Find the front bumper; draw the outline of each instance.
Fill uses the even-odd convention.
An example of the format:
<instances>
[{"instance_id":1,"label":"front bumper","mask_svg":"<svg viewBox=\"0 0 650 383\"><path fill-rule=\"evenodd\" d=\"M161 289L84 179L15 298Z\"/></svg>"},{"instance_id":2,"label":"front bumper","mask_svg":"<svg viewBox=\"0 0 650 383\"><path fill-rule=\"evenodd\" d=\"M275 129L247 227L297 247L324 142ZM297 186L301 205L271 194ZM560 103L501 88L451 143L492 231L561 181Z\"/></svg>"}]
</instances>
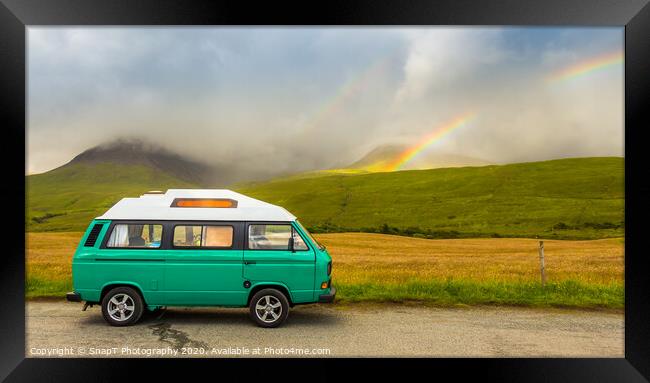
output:
<instances>
[{"instance_id":1,"label":"front bumper","mask_svg":"<svg viewBox=\"0 0 650 383\"><path fill-rule=\"evenodd\" d=\"M335 287L331 287L330 289L330 293L329 294L325 294L319 295L319 303L331 303L334 301L336 293L336 289Z\"/></svg>"},{"instance_id":2,"label":"front bumper","mask_svg":"<svg viewBox=\"0 0 650 383\"><path fill-rule=\"evenodd\" d=\"M75 292L68 292L66 295L66 297L67 301L74 302L81 302L81 297L79 293Z\"/></svg>"}]
</instances>

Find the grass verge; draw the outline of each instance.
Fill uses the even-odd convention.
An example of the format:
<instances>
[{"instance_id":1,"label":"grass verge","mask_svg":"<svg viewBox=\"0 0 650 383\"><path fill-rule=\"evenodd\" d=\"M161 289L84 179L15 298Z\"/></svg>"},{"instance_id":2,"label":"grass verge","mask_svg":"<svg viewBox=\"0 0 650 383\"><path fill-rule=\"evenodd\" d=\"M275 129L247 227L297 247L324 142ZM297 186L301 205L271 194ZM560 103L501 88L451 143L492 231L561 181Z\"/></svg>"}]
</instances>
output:
<instances>
[{"instance_id":1,"label":"grass verge","mask_svg":"<svg viewBox=\"0 0 650 383\"><path fill-rule=\"evenodd\" d=\"M72 291L72 281L70 277L55 280L49 279L45 279L31 276L27 276L26 281L26 298L30 299L35 298L64 298L66 293Z\"/></svg>"},{"instance_id":2,"label":"grass verge","mask_svg":"<svg viewBox=\"0 0 650 383\"><path fill-rule=\"evenodd\" d=\"M405 301L417 301L440 306L475 305L504 305L513 306L546 307L597 308L624 309L624 286L618 282L607 285L589 285L573 281L564 281L557 283L550 283L543 287L538 283L502 282L447 281L429 280L431 281L415 281L399 284L337 284L337 302L344 303L372 302L379 303L401 303ZM40 278L28 277L26 295L28 299L39 298L62 298L66 292L73 290L71 280L45 280Z\"/></svg>"},{"instance_id":3,"label":"grass verge","mask_svg":"<svg viewBox=\"0 0 650 383\"><path fill-rule=\"evenodd\" d=\"M550 283L543 287L538 283L506 282L483 282L450 280L444 281L431 280L427 281L415 281L399 284L337 284L337 300L342 303L365 302L391 302L420 301L441 306L468 305L501 305L539 307L605 308L612 309L622 309L624 305L624 286L620 283L613 283L606 285L589 285L573 281L564 281L556 283Z\"/></svg>"}]
</instances>

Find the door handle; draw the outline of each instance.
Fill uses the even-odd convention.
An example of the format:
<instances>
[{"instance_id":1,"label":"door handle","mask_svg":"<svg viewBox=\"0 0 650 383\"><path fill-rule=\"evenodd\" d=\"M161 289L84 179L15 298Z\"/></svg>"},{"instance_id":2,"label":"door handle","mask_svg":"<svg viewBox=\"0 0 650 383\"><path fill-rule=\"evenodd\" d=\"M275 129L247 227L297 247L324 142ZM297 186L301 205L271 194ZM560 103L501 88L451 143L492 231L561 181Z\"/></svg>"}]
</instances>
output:
<instances>
[{"instance_id":1,"label":"door handle","mask_svg":"<svg viewBox=\"0 0 650 383\"><path fill-rule=\"evenodd\" d=\"M248 265L255 264L257 263L254 261L244 261L244 265Z\"/></svg>"}]
</instances>

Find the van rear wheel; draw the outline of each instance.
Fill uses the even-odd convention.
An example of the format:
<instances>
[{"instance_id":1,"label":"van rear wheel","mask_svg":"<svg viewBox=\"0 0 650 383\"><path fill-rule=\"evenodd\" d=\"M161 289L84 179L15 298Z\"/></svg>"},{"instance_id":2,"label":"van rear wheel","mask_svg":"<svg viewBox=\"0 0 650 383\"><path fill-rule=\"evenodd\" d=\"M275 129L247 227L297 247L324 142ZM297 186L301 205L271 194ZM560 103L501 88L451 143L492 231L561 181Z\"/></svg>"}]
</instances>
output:
<instances>
[{"instance_id":1,"label":"van rear wheel","mask_svg":"<svg viewBox=\"0 0 650 383\"><path fill-rule=\"evenodd\" d=\"M252 297L249 305L251 318L255 321L258 326L268 328L276 327L283 323L288 316L289 306L288 300L284 294L278 290L269 288L261 290Z\"/></svg>"},{"instance_id":2,"label":"van rear wheel","mask_svg":"<svg viewBox=\"0 0 650 383\"><path fill-rule=\"evenodd\" d=\"M135 324L139 320L143 313L144 307L143 301L139 293L132 288L124 286L111 289L102 299L102 313L104 318L110 325L117 326L126 326Z\"/></svg>"}]
</instances>

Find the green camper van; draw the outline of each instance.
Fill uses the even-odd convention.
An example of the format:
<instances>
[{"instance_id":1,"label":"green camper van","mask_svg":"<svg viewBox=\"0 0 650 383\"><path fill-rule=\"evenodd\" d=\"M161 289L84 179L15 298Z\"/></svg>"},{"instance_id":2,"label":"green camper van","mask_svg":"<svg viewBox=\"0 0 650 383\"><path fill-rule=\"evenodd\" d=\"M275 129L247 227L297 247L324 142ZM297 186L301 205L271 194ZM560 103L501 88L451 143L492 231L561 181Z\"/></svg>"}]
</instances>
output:
<instances>
[{"instance_id":1,"label":"green camper van","mask_svg":"<svg viewBox=\"0 0 650 383\"><path fill-rule=\"evenodd\" d=\"M146 310L153 311L170 306L206 306L249 307L251 319L261 327L275 327L287 320L289 308L301 304L334 302L336 291L331 282L332 259L323 245L314 239L292 214L283 208L228 190L171 189L165 192L149 192L137 198L124 198L90 223L73 257L72 267L74 291L67 294L68 301L86 302L85 306L99 304L106 322L115 326L134 325Z\"/></svg>"}]
</instances>

